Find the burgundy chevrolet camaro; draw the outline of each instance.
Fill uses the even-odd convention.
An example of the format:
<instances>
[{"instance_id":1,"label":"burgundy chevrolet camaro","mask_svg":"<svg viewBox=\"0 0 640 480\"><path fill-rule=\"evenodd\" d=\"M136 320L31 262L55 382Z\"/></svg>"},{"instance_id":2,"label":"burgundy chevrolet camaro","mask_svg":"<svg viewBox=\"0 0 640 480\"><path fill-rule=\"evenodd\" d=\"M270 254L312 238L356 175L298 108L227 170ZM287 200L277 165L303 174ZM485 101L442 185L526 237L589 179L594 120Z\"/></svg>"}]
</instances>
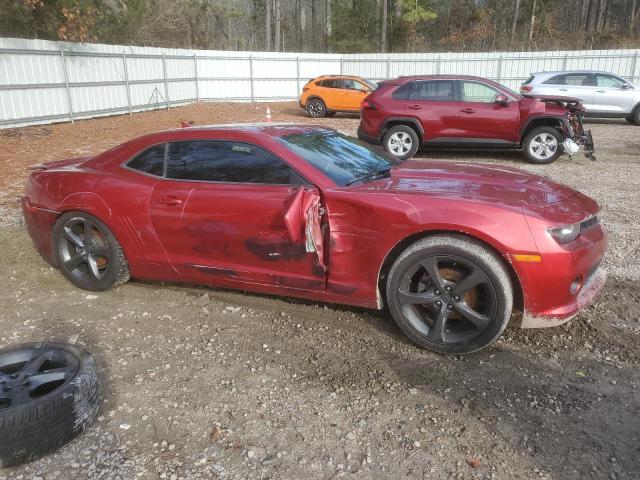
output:
<instances>
[{"instance_id":1,"label":"burgundy chevrolet camaro","mask_svg":"<svg viewBox=\"0 0 640 480\"><path fill-rule=\"evenodd\" d=\"M592 300L604 284L605 274L600 264L608 240L597 218L599 207L593 199L546 178L507 167L436 161L397 161L337 131L319 126L270 124L193 127L166 131L137 138L94 157L71 159L33 166L23 201L24 218L36 248L75 285L86 290L106 290L130 279L195 283L381 309L387 306L399 327L418 345L443 353L468 353L489 345L502 334L515 309L522 311L522 328L555 326L569 319Z\"/></svg>"}]
</instances>

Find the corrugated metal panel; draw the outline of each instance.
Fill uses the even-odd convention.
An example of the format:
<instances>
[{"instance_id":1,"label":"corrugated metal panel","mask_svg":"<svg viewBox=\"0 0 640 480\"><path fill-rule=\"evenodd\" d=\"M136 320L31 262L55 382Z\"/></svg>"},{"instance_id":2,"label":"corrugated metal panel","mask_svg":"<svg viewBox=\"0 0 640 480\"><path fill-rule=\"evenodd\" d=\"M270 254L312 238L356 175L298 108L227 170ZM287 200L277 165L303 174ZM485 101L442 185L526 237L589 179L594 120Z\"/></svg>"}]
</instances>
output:
<instances>
[{"instance_id":1,"label":"corrugated metal panel","mask_svg":"<svg viewBox=\"0 0 640 480\"><path fill-rule=\"evenodd\" d=\"M69 120L175 105L201 100L257 101L291 99L297 98L302 87L309 79L325 74L353 74L376 80L405 75L449 73L476 75L491 78L515 89L534 71L570 69L595 69L613 72L633 81L640 80L639 50L566 51L556 52L524 52L365 54L344 55L326 54L188 50L61 42L0 38L0 128Z\"/></svg>"}]
</instances>

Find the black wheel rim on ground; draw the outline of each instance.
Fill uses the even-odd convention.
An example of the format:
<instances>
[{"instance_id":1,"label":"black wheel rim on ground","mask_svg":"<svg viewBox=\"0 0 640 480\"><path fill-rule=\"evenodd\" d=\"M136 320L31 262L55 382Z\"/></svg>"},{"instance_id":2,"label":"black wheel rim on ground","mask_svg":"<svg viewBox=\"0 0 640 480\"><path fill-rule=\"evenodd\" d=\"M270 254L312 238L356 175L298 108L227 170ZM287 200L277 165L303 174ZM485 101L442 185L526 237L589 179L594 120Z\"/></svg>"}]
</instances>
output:
<instances>
[{"instance_id":1,"label":"black wheel rim on ground","mask_svg":"<svg viewBox=\"0 0 640 480\"><path fill-rule=\"evenodd\" d=\"M61 232L61 237L57 243L62 261L61 267L75 277L81 280L100 280L106 275L110 262L110 251L107 237L96 224L87 218L75 217L66 221Z\"/></svg>"},{"instance_id":2,"label":"black wheel rim on ground","mask_svg":"<svg viewBox=\"0 0 640 480\"><path fill-rule=\"evenodd\" d=\"M316 117L322 116L324 112L324 106L321 101L313 100L315 101L311 101L308 107L308 111L311 116Z\"/></svg>"},{"instance_id":3,"label":"black wheel rim on ground","mask_svg":"<svg viewBox=\"0 0 640 480\"><path fill-rule=\"evenodd\" d=\"M5 409L18 407L35 401L49 394L58 389L75 377L80 365L79 360L70 352L53 347L29 347L0 353L0 411Z\"/></svg>"},{"instance_id":4,"label":"black wheel rim on ground","mask_svg":"<svg viewBox=\"0 0 640 480\"><path fill-rule=\"evenodd\" d=\"M497 295L494 287L484 272L475 264L465 259L451 255L432 255L409 267L403 275L398 292L398 300L403 314L417 332L432 342L449 345L468 342L483 334L495 319L497 312Z\"/></svg>"}]
</instances>

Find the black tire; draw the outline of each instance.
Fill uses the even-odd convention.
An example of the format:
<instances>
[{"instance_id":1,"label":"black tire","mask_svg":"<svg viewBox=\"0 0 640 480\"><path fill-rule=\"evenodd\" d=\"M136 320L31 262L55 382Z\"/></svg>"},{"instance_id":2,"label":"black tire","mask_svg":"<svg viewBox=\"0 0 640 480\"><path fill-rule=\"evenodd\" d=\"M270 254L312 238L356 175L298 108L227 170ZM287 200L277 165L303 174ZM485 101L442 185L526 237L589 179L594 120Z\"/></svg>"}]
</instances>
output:
<instances>
[{"instance_id":1,"label":"black tire","mask_svg":"<svg viewBox=\"0 0 640 480\"><path fill-rule=\"evenodd\" d=\"M533 129L527 134L523 143L523 149L528 162L536 164L548 164L554 162L563 152L563 148L561 144L564 140L562 133L558 129L547 126L542 126ZM541 140L549 138L550 135L554 139L547 142Z\"/></svg>"},{"instance_id":2,"label":"black tire","mask_svg":"<svg viewBox=\"0 0 640 480\"><path fill-rule=\"evenodd\" d=\"M100 403L100 388L95 360L89 352L75 345L52 343L37 343L21 345L0 350L0 419L0 467L10 467L37 459L62 447L86 429L96 417ZM26 376L32 370L34 375ZM33 388L35 382L40 384ZM44 363L39 363L44 357Z\"/></svg>"},{"instance_id":3,"label":"black tire","mask_svg":"<svg viewBox=\"0 0 640 480\"><path fill-rule=\"evenodd\" d=\"M435 235L419 240L409 247L397 258L389 272L386 289L387 301L394 320L404 333L415 343L434 352L449 354L466 354L485 348L499 338L506 327L511 316L513 304L513 291L508 271L501 259L487 247L471 239L455 235ZM474 285L467 289L465 285ZM431 275L427 272L438 272Z\"/></svg>"},{"instance_id":4,"label":"black tire","mask_svg":"<svg viewBox=\"0 0 640 480\"><path fill-rule=\"evenodd\" d=\"M130 278L128 263L121 246L113 234L106 225L94 216L83 212L68 212L60 216L53 230L53 243L56 263L65 277L79 288L92 291L100 291L112 288L125 282ZM89 248L84 244L89 231Z\"/></svg>"},{"instance_id":5,"label":"black tire","mask_svg":"<svg viewBox=\"0 0 640 480\"><path fill-rule=\"evenodd\" d=\"M640 105L637 105L630 116L626 118L627 121L632 124L638 126L640 126Z\"/></svg>"},{"instance_id":6,"label":"black tire","mask_svg":"<svg viewBox=\"0 0 640 480\"><path fill-rule=\"evenodd\" d=\"M391 128L384 134L383 141L383 146L384 150L399 160L404 160L412 157L418 151L420 144L420 140L415 130L409 126L405 125L398 125Z\"/></svg>"},{"instance_id":7,"label":"black tire","mask_svg":"<svg viewBox=\"0 0 640 480\"><path fill-rule=\"evenodd\" d=\"M322 100L318 98L312 98L307 102L306 109L308 115L313 118L321 118L327 115L327 110L326 106Z\"/></svg>"}]
</instances>

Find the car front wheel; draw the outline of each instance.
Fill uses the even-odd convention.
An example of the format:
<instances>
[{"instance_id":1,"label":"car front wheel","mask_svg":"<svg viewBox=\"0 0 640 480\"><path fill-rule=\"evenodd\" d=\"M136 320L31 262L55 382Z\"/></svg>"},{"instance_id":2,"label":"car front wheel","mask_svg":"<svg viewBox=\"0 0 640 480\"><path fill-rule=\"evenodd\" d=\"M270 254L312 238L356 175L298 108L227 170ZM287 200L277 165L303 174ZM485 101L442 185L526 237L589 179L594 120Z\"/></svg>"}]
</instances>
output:
<instances>
[{"instance_id":1,"label":"car front wheel","mask_svg":"<svg viewBox=\"0 0 640 480\"><path fill-rule=\"evenodd\" d=\"M437 235L422 239L412 245L397 258L389 272L387 284L387 299L391 313L396 323L413 342L432 351L449 354L462 354L477 351L491 344L502 334L511 316L513 301L513 293L509 274L500 258L496 254L480 243L462 236Z\"/></svg>"},{"instance_id":2,"label":"car front wheel","mask_svg":"<svg viewBox=\"0 0 640 480\"><path fill-rule=\"evenodd\" d=\"M533 129L526 137L523 145L525 154L530 163L541 164L546 164L551 163L557 159L563 152L562 144L563 137L560 131L552 127L543 126Z\"/></svg>"},{"instance_id":3,"label":"car front wheel","mask_svg":"<svg viewBox=\"0 0 640 480\"><path fill-rule=\"evenodd\" d=\"M129 267L122 248L113 234L105 224L92 215L82 212L69 212L62 215L57 221L53 231L53 237L57 264L65 277L78 287L86 290L99 291L114 287L129 280Z\"/></svg>"}]
</instances>

